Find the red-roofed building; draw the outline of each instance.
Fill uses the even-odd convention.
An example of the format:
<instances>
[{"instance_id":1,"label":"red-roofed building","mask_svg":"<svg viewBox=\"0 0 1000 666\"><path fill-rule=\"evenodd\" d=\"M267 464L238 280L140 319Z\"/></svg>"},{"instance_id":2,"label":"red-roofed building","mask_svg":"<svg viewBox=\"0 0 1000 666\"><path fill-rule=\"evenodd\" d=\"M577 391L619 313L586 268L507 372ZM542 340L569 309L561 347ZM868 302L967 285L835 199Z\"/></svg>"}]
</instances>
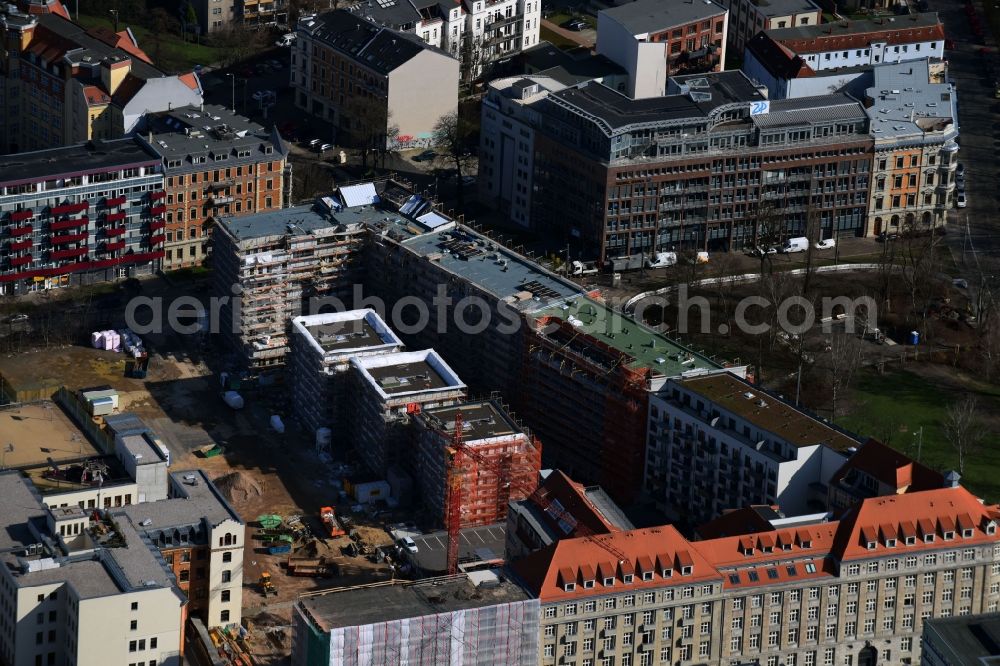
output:
<instances>
[{"instance_id":1,"label":"red-roofed building","mask_svg":"<svg viewBox=\"0 0 1000 666\"><path fill-rule=\"evenodd\" d=\"M512 502L507 514L506 555L508 561L513 561L562 539L607 534L633 529L632 524L611 499L599 486L586 487L573 481L561 471L556 470L551 472L531 496L521 501Z\"/></svg>"},{"instance_id":2,"label":"red-roofed building","mask_svg":"<svg viewBox=\"0 0 1000 666\"><path fill-rule=\"evenodd\" d=\"M867 498L940 488L944 486L944 477L939 473L914 461L900 452L875 440L870 440L857 450L831 479L828 488L828 503L830 510L838 514L854 506L859 501Z\"/></svg>"},{"instance_id":3,"label":"red-roofed building","mask_svg":"<svg viewBox=\"0 0 1000 666\"><path fill-rule=\"evenodd\" d=\"M930 76L936 82L944 79L944 29L935 12L857 21L847 21L790 27L759 32L747 42L743 70L752 80L767 86L771 100L825 94L842 87L874 65L931 58Z\"/></svg>"},{"instance_id":4,"label":"red-roofed building","mask_svg":"<svg viewBox=\"0 0 1000 666\"><path fill-rule=\"evenodd\" d=\"M919 664L919 636L924 618L997 611L1000 600L1000 538L997 534L998 508L985 505L965 489L958 486L862 500L843 520L785 527L766 532L689 542L671 526L562 540L511 565L514 575L541 601L540 664L578 664L604 659L616 664L667 663L675 665L754 663L772 665Z\"/></svg>"}]
</instances>

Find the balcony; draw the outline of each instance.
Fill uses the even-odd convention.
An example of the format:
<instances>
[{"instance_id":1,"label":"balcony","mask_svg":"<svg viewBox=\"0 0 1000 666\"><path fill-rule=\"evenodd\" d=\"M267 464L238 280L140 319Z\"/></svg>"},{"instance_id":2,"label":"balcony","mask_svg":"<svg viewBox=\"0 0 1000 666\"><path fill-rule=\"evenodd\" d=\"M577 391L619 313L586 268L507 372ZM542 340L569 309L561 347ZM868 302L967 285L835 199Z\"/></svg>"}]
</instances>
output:
<instances>
[{"instance_id":1,"label":"balcony","mask_svg":"<svg viewBox=\"0 0 1000 666\"><path fill-rule=\"evenodd\" d=\"M33 216L33 209L26 209L28 210L14 211L10 213L10 222L20 222L29 219Z\"/></svg>"},{"instance_id":2,"label":"balcony","mask_svg":"<svg viewBox=\"0 0 1000 666\"><path fill-rule=\"evenodd\" d=\"M115 207L125 204L127 201L127 197L123 196L118 197L110 198L104 200L104 206L108 208Z\"/></svg>"},{"instance_id":3,"label":"balcony","mask_svg":"<svg viewBox=\"0 0 1000 666\"><path fill-rule=\"evenodd\" d=\"M118 251L124 249L127 244L123 241L117 241L115 242L109 242L104 244L101 248L102 251Z\"/></svg>"},{"instance_id":4,"label":"balcony","mask_svg":"<svg viewBox=\"0 0 1000 666\"><path fill-rule=\"evenodd\" d=\"M154 206L150 209L150 215L154 217L163 216L166 212L166 206L160 205Z\"/></svg>"},{"instance_id":5,"label":"balcony","mask_svg":"<svg viewBox=\"0 0 1000 666\"><path fill-rule=\"evenodd\" d=\"M33 226L29 224L21 227L13 227L9 229L9 235L12 237L16 237L31 234L33 230Z\"/></svg>"},{"instance_id":6,"label":"balcony","mask_svg":"<svg viewBox=\"0 0 1000 666\"><path fill-rule=\"evenodd\" d=\"M103 230L105 235L110 237L117 236L125 234L127 230L126 227L107 227Z\"/></svg>"},{"instance_id":7,"label":"balcony","mask_svg":"<svg viewBox=\"0 0 1000 666\"><path fill-rule=\"evenodd\" d=\"M235 201L234 197L227 195L218 195L214 194L209 196L209 206L215 206L226 205L231 203Z\"/></svg>"},{"instance_id":8,"label":"balcony","mask_svg":"<svg viewBox=\"0 0 1000 666\"><path fill-rule=\"evenodd\" d=\"M85 231L84 233L71 234L52 236L50 239L51 244L58 245L87 240L88 235Z\"/></svg>"},{"instance_id":9,"label":"balcony","mask_svg":"<svg viewBox=\"0 0 1000 666\"><path fill-rule=\"evenodd\" d=\"M150 192L149 197L151 201L156 201L164 198L166 195L165 191L159 190Z\"/></svg>"},{"instance_id":10,"label":"balcony","mask_svg":"<svg viewBox=\"0 0 1000 666\"><path fill-rule=\"evenodd\" d=\"M88 248L84 247L79 248L67 249L49 251L49 260L59 260L75 258L85 256L88 252Z\"/></svg>"},{"instance_id":11,"label":"balcony","mask_svg":"<svg viewBox=\"0 0 1000 666\"><path fill-rule=\"evenodd\" d=\"M108 222L116 222L121 221L126 219L127 215L125 212L120 212L116 213L110 213L105 216L105 220Z\"/></svg>"},{"instance_id":12,"label":"balcony","mask_svg":"<svg viewBox=\"0 0 1000 666\"><path fill-rule=\"evenodd\" d=\"M149 227L151 231L154 231L165 228L165 221L161 219L157 219L150 222Z\"/></svg>"},{"instance_id":13,"label":"balcony","mask_svg":"<svg viewBox=\"0 0 1000 666\"><path fill-rule=\"evenodd\" d=\"M53 222L49 224L49 230L54 232L77 228L89 224L89 217L85 215L80 218L73 220L65 220L57 222Z\"/></svg>"},{"instance_id":14,"label":"balcony","mask_svg":"<svg viewBox=\"0 0 1000 666\"><path fill-rule=\"evenodd\" d=\"M149 239L149 243L151 246L160 244L164 243L165 239L165 235L161 234L157 234L150 237Z\"/></svg>"},{"instance_id":15,"label":"balcony","mask_svg":"<svg viewBox=\"0 0 1000 666\"><path fill-rule=\"evenodd\" d=\"M89 209L89 201L86 200L79 203L73 204L66 204L49 208L49 214L53 216L60 215L74 214Z\"/></svg>"},{"instance_id":16,"label":"balcony","mask_svg":"<svg viewBox=\"0 0 1000 666\"><path fill-rule=\"evenodd\" d=\"M28 249L32 247L33 241L30 239L21 241L15 242L10 243L9 248L11 252L16 252Z\"/></svg>"},{"instance_id":17,"label":"balcony","mask_svg":"<svg viewBox=\"0 0 1000 666\"><path fill-rule=\"evenodd\" d=\"M31 254L19 257L13 257L9 260L11 267L18 267L30 264L33 260Z\"/></svg>"}]
</instances>

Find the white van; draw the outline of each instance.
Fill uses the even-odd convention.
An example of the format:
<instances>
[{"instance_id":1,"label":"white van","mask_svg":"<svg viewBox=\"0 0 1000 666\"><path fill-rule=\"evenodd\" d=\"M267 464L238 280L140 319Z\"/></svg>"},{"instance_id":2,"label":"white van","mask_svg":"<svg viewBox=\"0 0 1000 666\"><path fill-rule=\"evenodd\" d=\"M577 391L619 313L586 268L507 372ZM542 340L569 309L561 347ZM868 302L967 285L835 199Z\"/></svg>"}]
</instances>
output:
<instances>
[{"instance_id":1,"label":"white van","mask_svg":"<svg viewBox=\"0 0 1000 666\"><path fill-rule=\"evenodd\" d=\"M646 260L646 267L651 269L668 267L677 264L677 256L675 252L658 252L651 258Z\"/></svg>"},{"instance_id":2,"label":"white van","mask_svg":"<svg viewBox=\"0 0 1000 666\"><path fill-rule=\"evenodd\" d=\"M797 237L786 240L781 252L787 253L804 252L808 250L809 246L808 238L804 237Z\"/></svg>"},{"instance_id":3,"label":"white van","mask_svg":"<svg viewBox=\"0 0 1000 666\"><path fill-rule=\"evenodd\" d=\"M290 47L296 38L296 33L288 33L281 36L275 43L276 46L281 47Z\"/></svg>"}]
</instances>

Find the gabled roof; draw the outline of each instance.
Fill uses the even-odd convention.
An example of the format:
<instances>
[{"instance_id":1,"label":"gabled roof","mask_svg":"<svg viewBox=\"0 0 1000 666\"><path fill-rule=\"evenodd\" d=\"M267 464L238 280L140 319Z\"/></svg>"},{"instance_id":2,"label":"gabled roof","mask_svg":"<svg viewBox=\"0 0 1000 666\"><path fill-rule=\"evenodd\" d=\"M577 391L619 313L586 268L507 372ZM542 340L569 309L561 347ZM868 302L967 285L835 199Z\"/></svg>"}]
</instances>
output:
<instances>
[{"instance_id":1,"label":"gabled roof","mask_svg":"<svg viewBox=\"0 0 1000 666\"><path fill-rule=\"evenodd\" d=\"M774 527L770 520L783 517L777 505L752 505L727 511L720 516L698 527L696 532L701 539L712 539L735 535L741 535L773 531Z\"/></svg>"},{"instance_id":2,"label":"gabled roof","mask_svg":"<svg viewBox=\"0 0 1000 666\"><path fill-rule=\"evenodd\" d=\"M921 42L943 41L945 37L944 29L936 13L923 13L899 17L885 17L876 19L856 21L845 21L767 30L764 34L797 54L807 54L868 48L874 43L886 43L890 45L898 45Z\"/></svg>"},{"instance_id":3,"label":"gabled roof","mask_svg":"<svg viewBox=\"0 0 1000 666\"><path fill-rule=\"evenodd\" d=\"M87 34L112 47L120 49L152 65L152 59L140 48L129 30L123 30L116 33L109 28L100 26L87 29Z\"/></svg>"},{"instance_id":4,"label":"gabled roof","mask_svg":"<svg viewBox=\"0 0 1000 666\"><path fill-rule=\"evenodd\" d=\"M578 599L615 592L621 593L671 585L685 585L708 582L721 582L720 575L694 546L671 525L661 527L632 530L605 536L587 537L561 540L514 563L512 567L515 574L529 590L543 602ZM644 577L641 573L652 562L656 562L655 569ZM610 587L604 584L606 578L612 578ZM631 574L631 582L624 581ZM566 583L572 584L567 591Z\"/></svg>"},{"instance_id":5,"label":"gabled roof","mask_svg":"<svg viewBox=\"0 0 1000 666\"><path fill-rule=\"evenodd\" d=\"M987 506L963 487L958 486L863 500L841 520L836 539L835 550L842 561L897 553L903 555L922 550L941 548L946 543L956 546L968 546L997 541L996 522L1000 515L997 506ZM965 525L963 529L955 530L956 522ZM894 530L903 538L890 536ZM905 543L908 537L914 541L910 544ZM868 548L872 542L876 547ZM895 544L889 541L896 538Z\"/></svg>"},{"instance_id":6,"label":"gabled roof","mask_svg":"<svg viewBox=\"0 0 1000 666\"><path fill-rule=\"evenodd\" d=\"M891 488L898 492L910 492L942 488L945 480L941 474L911 459L904 454L873 439L868 439L831 478L830 484L843 484L857 489L856 479L860 475L866 475Z\"/></svg>"},{"instance_id":7,"label":"gabled roof","mask_svg":"<svg viewBox=\"0 0 1000 666\"><path fill-rule=\"evenodd\" d=\"M560 538L606 534L632 528L632 526L600 489L588 489L581 484L573 481L562 471L554 470L527 500L539 508L544 516L543 520ZM595 504L596 491L601 492Z\"/></svg>"},{"instance_id":8,"label":"gabled roof","mask_svg":"<svg viewBox=\"0 0 1000 666\"><path fill-rule=\"evenodd\" d=\"M783 45L769 37L767 33L759 32L747 43L746 50L753 54L754 58L776 78L786 80L813 77L817 74L802 58Z\"/></svg>"}]
</instances>

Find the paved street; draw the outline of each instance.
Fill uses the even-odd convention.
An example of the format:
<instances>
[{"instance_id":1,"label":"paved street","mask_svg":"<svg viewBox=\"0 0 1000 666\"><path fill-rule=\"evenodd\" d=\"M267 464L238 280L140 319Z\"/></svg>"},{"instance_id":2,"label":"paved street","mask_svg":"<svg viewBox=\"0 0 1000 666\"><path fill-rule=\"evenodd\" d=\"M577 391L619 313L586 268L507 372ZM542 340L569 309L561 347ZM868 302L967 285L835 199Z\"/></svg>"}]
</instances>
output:
<instances>
[{"instance_id":1,"label":"paved street","mask_svg":"<svg viewBox=\"0 0 1000 666\"><path fill-rule=\"evenodd\" d=\"M1000 164L995 157L1000 144L1000 100L996 99L979 51L982 45L975 43L962 0L931 0L931 9L938 12L946 28L946 33L955 43L955 49L947 53L950 76L958 88L960 136L959 160L966 165L969 207L951 211L948 241L960 262L964 260L969 267L974 266L974 256L968 249L970 239L977 252L1000 258L1000 219L997 214L1000 204L1000 194L997 184L1000 179ZM996 48L996 42L992 35L987 35L990 48ZM971 233L968 240L965 233L966 220Z\"/></svg>"}]
</instances>

